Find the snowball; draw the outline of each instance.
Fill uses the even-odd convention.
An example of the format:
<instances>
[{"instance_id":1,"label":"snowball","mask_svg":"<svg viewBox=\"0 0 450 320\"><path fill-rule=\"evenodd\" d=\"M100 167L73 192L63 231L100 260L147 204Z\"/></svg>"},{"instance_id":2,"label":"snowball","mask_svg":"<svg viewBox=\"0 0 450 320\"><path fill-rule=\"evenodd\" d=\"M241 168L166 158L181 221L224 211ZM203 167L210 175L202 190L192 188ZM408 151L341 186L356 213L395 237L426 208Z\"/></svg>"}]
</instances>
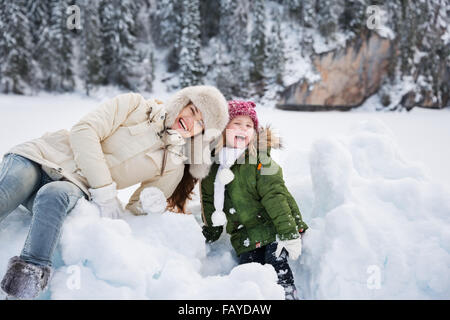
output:
<instances>
[{"instance_id":1,"label":"snowball","mask_svg":"<svg viewBox=\"0 0 450 320\"><path fill-rule=\"evenodd\" d=\"M140 196L140 200L142 204L143 211L147 213L155 214L159 214L163 213L166 209L167 205L167 201L165 196L162 191L158 188L154 187L147 187L141 192Z\"/></svg>"}]
</instances>

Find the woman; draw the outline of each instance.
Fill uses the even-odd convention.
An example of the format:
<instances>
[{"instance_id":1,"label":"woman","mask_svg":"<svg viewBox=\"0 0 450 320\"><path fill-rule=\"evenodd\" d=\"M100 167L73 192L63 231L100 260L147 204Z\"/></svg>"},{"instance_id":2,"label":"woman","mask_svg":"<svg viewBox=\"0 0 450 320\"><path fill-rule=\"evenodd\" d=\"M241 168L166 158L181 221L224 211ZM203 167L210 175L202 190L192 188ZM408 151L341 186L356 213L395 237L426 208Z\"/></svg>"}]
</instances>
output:
<instances>
[{"instance_id":1,"label":"woman","mask_svg":"<svg viewBox=\"0 0 450 320\"><path fill-rule=\"evenodd\" d=\"M98 206L102 217L119 218L124 211L117 197L117 190L141 183L125 208L135 214L144 214L139 198L142 189L152 186L159 188L169 200L169 206L182 212L197 179L203 178L209 171L209 142L220 135L228 120L227 101L216 88L208 86L192 86L178 91L166 105L155 99L145 100L141 95L134 93L121 94L103 104L80 120L70 131L64 130L46 134L42 137L16 146L6 154L0 167L0 221L21 204L28 208L33 215L28 236L20 256L11 258L1 286L7 295L17 298L35 298L46 286L50 277L52 258L65 216L72 210L78 200L84 196Z\"/></svg>"}]
</instances>

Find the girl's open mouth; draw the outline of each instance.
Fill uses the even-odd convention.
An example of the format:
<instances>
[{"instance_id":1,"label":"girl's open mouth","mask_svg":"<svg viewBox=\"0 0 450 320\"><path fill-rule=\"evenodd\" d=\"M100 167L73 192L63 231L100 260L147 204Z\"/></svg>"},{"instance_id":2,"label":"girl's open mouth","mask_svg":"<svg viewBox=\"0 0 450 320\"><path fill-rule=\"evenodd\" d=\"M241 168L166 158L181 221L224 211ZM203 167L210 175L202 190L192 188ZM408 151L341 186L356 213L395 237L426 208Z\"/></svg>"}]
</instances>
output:
<instances>
[{"instance_id":1,"label":"girl's open mouth","mask_svg":"<svg viewBox=\"0 0 450 320\"><path fill-rule=\"evenodd\" d=\"M239 144L247 142L246 141L246 139L247 137L243 135L235 135L235 144Z\"/></svg>"},{"instance_id":2,"label":"girl's open mouth","mask_svg":"<svg viewBox=\"0 0 450 320\"><path fill-rule=\"evenodd\" d=\"M180 126L183 130L188 131L187 127L183 119L181 118L180 117L179 122Z\"/></svg>"}]
</instances>

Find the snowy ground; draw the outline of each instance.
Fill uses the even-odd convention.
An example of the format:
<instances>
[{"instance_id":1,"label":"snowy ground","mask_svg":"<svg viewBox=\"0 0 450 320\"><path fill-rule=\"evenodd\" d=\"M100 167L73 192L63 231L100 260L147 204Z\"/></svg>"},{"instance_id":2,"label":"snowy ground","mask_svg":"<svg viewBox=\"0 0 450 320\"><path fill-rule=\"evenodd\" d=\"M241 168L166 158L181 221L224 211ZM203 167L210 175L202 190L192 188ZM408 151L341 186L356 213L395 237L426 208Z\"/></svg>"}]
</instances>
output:
<instances>
[{"instance_id":1,"label":"snowy ground","mask_svg":"<svg viewBox=\"0 0 450 320\"><path fill-rule=\"evenodd\" d=\"M305 299L450 299L450 147L450 111L416 109L408 113L386 113L362 112L298 113L258 107L260 122L272 124L284 138L285 149L273 155L282 166L287 185L296 199L310 228L304 237L304 250L299 260L291 262L300 296ZM199 199L197 195L190 207L194 215L163 214L138 217L128 216L123 220L101 219L89 203L81 200L66 221L54 263L55 273L49 288L40 299L282 299L282 288L276 284L276 275L272 267L253 264L239 266L226 234L214 245L205 245L201 232ZM105 98L112 97L116 92L106 90L95 99L75 94L54 96L45 94L38 97L0 96L0 155L16 144L54 130L68 128ZM25 210L18 209L0 224L0 275L4 274L8 258L20 253L31 218ZM134 187L120 192L121 201L126 202Z\"/></svg>"}]
</instances>

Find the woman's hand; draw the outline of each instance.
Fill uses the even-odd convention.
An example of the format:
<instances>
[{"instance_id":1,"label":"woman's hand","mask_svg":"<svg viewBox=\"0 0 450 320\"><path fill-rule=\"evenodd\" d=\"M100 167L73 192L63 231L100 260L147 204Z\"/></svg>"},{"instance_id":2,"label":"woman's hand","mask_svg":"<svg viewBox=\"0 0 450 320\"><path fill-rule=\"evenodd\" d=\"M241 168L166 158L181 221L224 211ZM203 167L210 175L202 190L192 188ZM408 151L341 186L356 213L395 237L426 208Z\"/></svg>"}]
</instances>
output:
<instances>
[{"instance_id":1,"label":"woman's hand","mask_svg":"<svg viewBox=\"0 0 450 320\"><path fill-rule=\"evenodd\" d=\"M108 217L113 219L117 219L122 217L124 211L121 203L117 196L116 182L113 183L104 187L93 189L89 189L92 197L92 201L99 209L101 217Z\"/></svg>"}]
</instances>

